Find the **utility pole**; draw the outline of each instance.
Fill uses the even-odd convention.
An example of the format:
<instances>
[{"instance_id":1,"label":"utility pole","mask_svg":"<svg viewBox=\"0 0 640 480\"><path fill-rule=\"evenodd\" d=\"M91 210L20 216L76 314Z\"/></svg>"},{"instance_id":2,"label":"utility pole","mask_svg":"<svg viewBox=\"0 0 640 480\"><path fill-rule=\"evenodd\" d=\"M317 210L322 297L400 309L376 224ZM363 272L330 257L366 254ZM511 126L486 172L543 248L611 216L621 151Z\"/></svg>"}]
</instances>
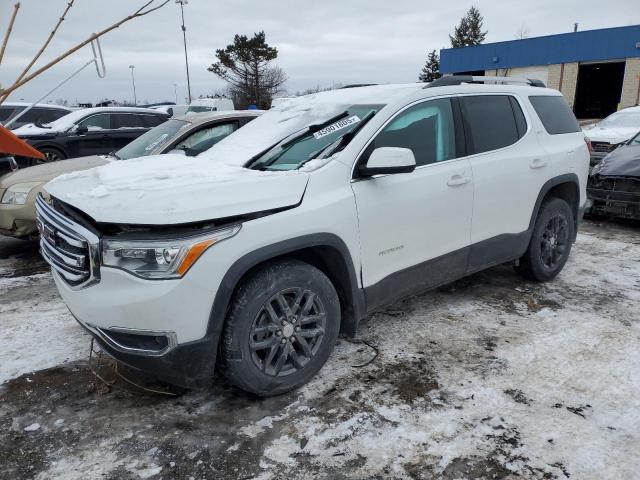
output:
<instances>
[{"instance_id":1,"label":"utility pole","mask_svg":"<svg viewBox=\"0 0 640 480\"><path fill-rule=\"evenodd\" d=\"M132 82L133 86L134 102L134 106L137 106L137 100L135 82L134 72L135 66L133 65L129 65L129 67L131 70Z\"/></svg>"},{"instance_id":2,"label":"utility pole","mask_svg":"<svg viewBox=\"0 0 640 480\"><path fill-rule=\"evenodd\" d=\"M187 49L186 34L186 29L184 19L184 5L188 4L188 0L175 0L175 3L180 5L181 10L182 26L181 26L183 34L184 49L185 57L185 62L187 79L188 99L188 103L191 104L191 94L190 83L189 70Z\"/></svg>"}]
</instances>

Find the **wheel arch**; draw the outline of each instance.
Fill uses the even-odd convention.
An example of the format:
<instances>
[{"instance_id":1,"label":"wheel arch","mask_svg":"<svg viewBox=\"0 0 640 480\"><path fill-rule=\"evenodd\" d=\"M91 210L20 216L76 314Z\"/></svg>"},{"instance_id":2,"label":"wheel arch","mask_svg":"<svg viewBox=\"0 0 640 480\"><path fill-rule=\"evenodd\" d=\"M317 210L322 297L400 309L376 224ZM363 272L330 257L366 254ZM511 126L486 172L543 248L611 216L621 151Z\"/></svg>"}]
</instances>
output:
<instances>
[{"instance_id":1,"label":"wheel arch","mask_svg":"<svg viewBox=\"0 0 640 480\"><path fill-rule=\"evenodd\" d=\"M286 258L294 258L309 263L324 272L333 283L339 296L342 315L341 331L350 336L355 336L359 321L364 315L364 295L358 285L356 271L350 252L344 241L334 234L326 233L317 233L296 238L263 247L241 257L228 269L216 293L209 319L207 334L215 343L216 349L231 301L241 281L249 274L267 263Z\"/></svg>"},{"instance_id":2,"label":"wheel arch","mask_svg":"<svg viewBox=\"0 0 640 480\"><path fill-rule=\"evenodd\" d=\"M535 204L530 221L529 230L532 232L542 204L545 199L553 197L559 198L564 200L569 204L574 216L574 233L577 233L578 224L580 220L579 216L580 208L580 200L579 177L574 173L568 173L553 178L549 180L542 186Z\"/></svg>"},{"instance_id":3,"label":"wheel arch","mask_svg":"<svg viewBox=\"0 0 640 480\"><path fill-rule=\"evenodd\" d=\"M69 154L67 150L62 146L58 144L54 143L47 142L43 142L41 143L35 144L33 145L37 150L46 149L46 148L55 150L59 152L64 155L65 158L69 158Z\"/></svg>"}]
</instances>

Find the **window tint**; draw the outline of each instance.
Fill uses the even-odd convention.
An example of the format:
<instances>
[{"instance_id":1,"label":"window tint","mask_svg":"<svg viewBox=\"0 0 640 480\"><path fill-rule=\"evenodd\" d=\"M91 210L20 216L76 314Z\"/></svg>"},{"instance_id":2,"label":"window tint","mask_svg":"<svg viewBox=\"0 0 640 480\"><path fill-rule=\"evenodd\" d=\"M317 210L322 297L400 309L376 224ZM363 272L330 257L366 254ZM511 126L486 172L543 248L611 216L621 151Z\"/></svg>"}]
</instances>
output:
<instances>
[{"instance_id":1,"label":"window tint","mask_svg":"<svg viewBox=\"0 0 640 480\"><path fill-rule=\"evenodd\" d=\"M472 153L480 153L502 148L516 143L523 134L526 127L520 134L510 97L505 95L482 95L476 96L460 97L464 117L469 141ZM519 111L520 116L522 114L519 105L515 105ZM525 120L521 117L520 122Z\"/></svg>"},{"instance_id":2,"label":"window tint","mask_svg":"<svg viewBox=\"0 0 640 480\"><path fill-rule=\"evenodd\" d=\"M547 133L554 135L556 134L573 133L580 131L580 126L573 113L562 96L530 96L529 98L536 112L540 118Z\"/></svg>"},{"instance_id":3,"label":"window tint","mask_svg":"<svg viewBox=\"0 0 640 480\"><path fill-rule=\"evenodd\" d=\"M14 111L14 107L1 107L0 105L0 122L4 122L8 120L12 115Z\"/></svg>"},{"instance_id":4,"label":"window tint","mask_svg":"<svg viewBox=\"0 0 640 480\"><path fill-rule=\"evenodd\" d=\"M127 128L146 128L142 115L123 113L117 113L112 115L112 124L114 129Z\"/></svg>"},{"instance_id":5,"label":"window tint","mask_svg":"<svg viewBox=\"0 0 640 480\"><path fill-rule=\"evenodd\" d=\"M517 100L513 97L509 97L514 115L515 116L516 124L517 129L519 138L521 138L526 133L527 127L527 123L523 112L520 105Z\"/></svg>"},{"instance_id":6,"label":"window tint","mask_svg":"<svg viewBox=\"0 0 640 480\"><path fill-rule=\"evenodd\" d=\"M62 110L34 107L22 116L19 120L20 122L29 123L34 123L38 122L43 124L52 122L63 116L69 112Z\"/></svg>"},{"instance_id":7,"label":"window tint","mask_svg":"<svg viewBox=\"0 0 640 480\"><path fill-rule=\"evenodd\" d=\"M224 138L234 132L237 128L237 123L233 122L203 128L195 132L178 143L175 147L175 149L182 149L190 156L195 156L207 150Z\"/></svg>"},{"instance_id":8,"label":"window tint","mask_svg":"<svg viewBox=\"0 0 640 480\"><path fill-rule=\"evenodd\" d=\"M89 130L110 129L111 127L110 114L97 114L91 116L84 119L77 124L80 126L86 126Z\"/></svg>"},{"instance_id":9,"label":"window tint","mask_svg":"<svg viewBox=\"0 0 640 480\"><path fill-rule=\"evenodd\" d=\"M447 99L438 99L416 105L404 111L388 124L377 136L368 148L369 155L375 148L386 147L395 147L408 148L413 151L417 166L424 165L455 158L455 131L451 101Z\"/></svg>"},{"instance_id":10,"label":"window tint","mask_svg":"<svg viewBox=\"0 0 640 480\"><path fill-rule=\"evenodd\" d=\"M168 119L161 116L149 115L143 115L142 118L146 127L154 127L159 125L165 122Z\"/></svg>"}]
</instances>

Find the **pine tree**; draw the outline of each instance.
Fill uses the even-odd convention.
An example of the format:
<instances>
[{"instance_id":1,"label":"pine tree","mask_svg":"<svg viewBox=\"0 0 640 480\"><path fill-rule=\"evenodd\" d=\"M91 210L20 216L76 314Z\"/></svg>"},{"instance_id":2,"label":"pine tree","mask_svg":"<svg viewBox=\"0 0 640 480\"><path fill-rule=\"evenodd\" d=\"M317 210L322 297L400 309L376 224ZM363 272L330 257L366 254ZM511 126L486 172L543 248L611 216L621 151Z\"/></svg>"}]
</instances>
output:
<instances>
[{"instance_id":1,"label":"pine tree","mask_svg":"<svg viewBox=\"0 0 640 480\"><path fill-rule=\"evenodd\" d=\"M428 55L426 63L421 72L419 76L419 82L430 82L441 77L440 70L440 61L439 56L436 50L432 50Z\"/></svg>"},{"instance_id":2,"label":"pine tree","mask_svg":"<svg viewBox=\"0 0 640 480\"><path fill-rule=\"evenodd\" d=\"M466 14L460 21L459 25L454 30L454 34L449 36L452 47L456 48L481 44L484 40L488 31L482 31L483 23L483 18L478 9L473 5Z\"/></svg>"}]
</instances>

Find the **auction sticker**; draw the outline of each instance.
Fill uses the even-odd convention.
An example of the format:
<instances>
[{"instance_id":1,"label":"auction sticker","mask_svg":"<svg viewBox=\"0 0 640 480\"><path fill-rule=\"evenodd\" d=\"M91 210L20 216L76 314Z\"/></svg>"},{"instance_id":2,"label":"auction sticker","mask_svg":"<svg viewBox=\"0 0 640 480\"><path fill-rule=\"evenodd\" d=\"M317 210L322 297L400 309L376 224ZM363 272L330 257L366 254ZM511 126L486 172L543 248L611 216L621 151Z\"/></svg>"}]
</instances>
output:
<instances>
[{"instance_id":1,"label":"auction sticker","mask_svg":"<svg viewBox=\"0 0 640 480\"><path fill-rule=\"evenodd\" d=\"M355 124L361 121L358 116L354 115L354 116L341 120L320 130L314 134L314 139L319 139Z\"/></svg>"}]
</instances>

